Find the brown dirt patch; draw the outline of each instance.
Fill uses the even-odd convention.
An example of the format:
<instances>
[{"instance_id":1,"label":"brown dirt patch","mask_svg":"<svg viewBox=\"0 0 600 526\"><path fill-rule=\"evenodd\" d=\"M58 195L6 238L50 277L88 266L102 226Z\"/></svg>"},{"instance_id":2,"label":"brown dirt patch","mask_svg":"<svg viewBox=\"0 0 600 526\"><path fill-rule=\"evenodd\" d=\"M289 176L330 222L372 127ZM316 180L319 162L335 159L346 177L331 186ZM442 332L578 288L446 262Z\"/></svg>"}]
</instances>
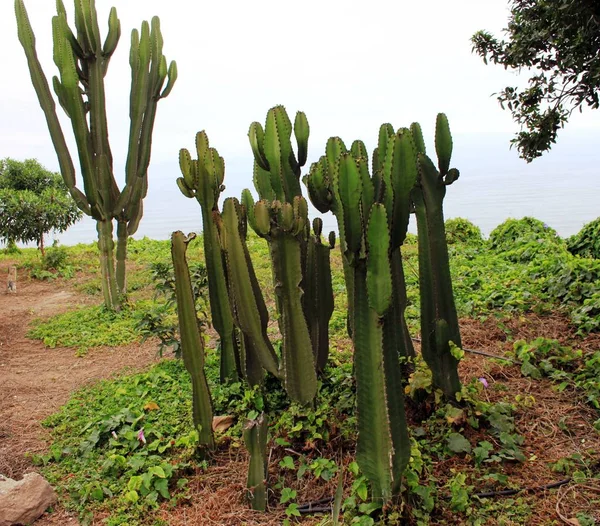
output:
<instances>
[{"instance_id":1,"label":"brown dirt patch","mask_svg":"<svg viewBox=\"0 0 600 526\"><path fill-rule=\"evenodd\" d=\"M156 345L151 342L116 348L98 348L90 350L84 357L78 357L72 348L46 348L43 343L26 337L30 322L35 318L55 315L78 306L98 302L98 298L91 298L76 292L60 281L46 282L24 279L20 275L17 294L0 293L0 473L9 477L19 479L24 473L34 470L28 454L41 452L46 450L48 435L40 422L65 403L74 391L97 380L109 377L126 369L139 370L156 360ZM75 523L74 519L61 509L39 520L35 524L56 524Z\"/></svg>"}]
</instances>

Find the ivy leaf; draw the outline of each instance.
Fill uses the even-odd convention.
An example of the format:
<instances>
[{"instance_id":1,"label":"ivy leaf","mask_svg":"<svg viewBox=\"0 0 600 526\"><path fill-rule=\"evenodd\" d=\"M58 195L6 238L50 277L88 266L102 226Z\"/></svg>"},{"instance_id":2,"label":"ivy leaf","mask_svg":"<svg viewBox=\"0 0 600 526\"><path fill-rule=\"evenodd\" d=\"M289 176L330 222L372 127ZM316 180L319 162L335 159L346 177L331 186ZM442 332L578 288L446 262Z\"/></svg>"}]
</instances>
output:
<instances>
[{"instance_id":1,"label":"ivy leaf","mask_svg":"<svg viewBox=\"0 0 600 526\"><path fill-rule=\"evenodd\" d=\"M471 450L471 446L469 442L462 434L458 433L450 433L447 440L448 447L452 452L459 453L463 452L468 454Z\"/></svg>"}]
</instances>

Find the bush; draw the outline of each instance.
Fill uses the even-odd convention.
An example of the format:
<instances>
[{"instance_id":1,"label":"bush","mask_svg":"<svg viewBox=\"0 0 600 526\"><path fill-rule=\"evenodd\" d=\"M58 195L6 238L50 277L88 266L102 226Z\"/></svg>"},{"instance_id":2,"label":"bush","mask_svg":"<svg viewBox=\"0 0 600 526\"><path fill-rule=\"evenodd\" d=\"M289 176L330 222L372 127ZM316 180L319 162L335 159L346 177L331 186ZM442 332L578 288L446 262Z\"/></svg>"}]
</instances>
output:
<instances>
[{"instance_id":1,"label":"bush","mask_svg":"<svg viewBox=\"0 0 600 526\"><path fill-rule=\"evenodd\" d=\"M499 225L491 232L489 241L492 249L499 251L510 251L522 245L534 242L540 244L547 242L560 245L562 242L556 231L541 221L531 217L525 217L521 219L509 219Z\"/></svg>"},{"instance_id":2,"label":"bush","mask_svg":"<svg viewBox=\"0 0 600 526\"><path fill-rule=\"evenodd\" d=\"M60 270L65 268L67 263L68 257L68 253L66 247L54 245L48 248L42 258L42 268L45 270Z\"/></svg>"},{"instance_id":3,"label":"bush","mask_svg":"<svg viewBox=\"0 0 600 526\"><path fill-rule=\"evenodd\" d=\"M461 218L453 218L445 221L446 239L448 244L464 243L473 244L481 244L483 241L483 237L480 228L475 225L467 219Z\"/></svg>"},{"instance_id":4,"label":"bush","mask_svg":"<svg viewBox=\"0 0 600 526\"><path fill-rule=\"evenodd\" d=\"M600 217L583 226L579 233L576 234L567 239L567 249L574 255L582 257L600 259Z\"/></svg>"}]
</instances>

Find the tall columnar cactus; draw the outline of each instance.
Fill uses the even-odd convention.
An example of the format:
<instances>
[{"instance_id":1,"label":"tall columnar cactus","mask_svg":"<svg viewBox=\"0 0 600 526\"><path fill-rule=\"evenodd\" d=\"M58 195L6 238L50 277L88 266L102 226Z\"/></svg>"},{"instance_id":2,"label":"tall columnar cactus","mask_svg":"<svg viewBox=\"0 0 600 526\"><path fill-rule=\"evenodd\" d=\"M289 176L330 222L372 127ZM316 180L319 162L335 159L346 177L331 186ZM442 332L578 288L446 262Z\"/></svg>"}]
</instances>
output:
<instances>
[{"instance_id":1,"label":"tall columnar cactus","mask_svg":"<svg viewBox=\"0 0 600 526\"><path fill-rule=\"evenodd\" d=\"M238 347L233 317L229 303L225 268L219 241L216 218L219 214L219 199L224 187L224 161L215 149L209 147L209 141L205 132L201 131L196 136L197 159L192 159L188 150L184 149L180 150L179 161L183 177L177 178L177 183L182 193L189 198L195 197L201 206L202 216L204 251L207 270L212 323L220 338L220 371L221 381L236 381L241 371L240 354Z\"/></svg>"},{"instance_id":2,"label":"tall columnar cactus","mask_svg":"<svg viewBox=\"0 0 600 526\"><path fill-rule=\"evenodd\" d=\"M370 176L365 146L360 142L355 142L350 151L338 147L337 159L321 159L322 172L317 166L308 178L314 194L327 195L338 218L340 232L345 242L345 257L352 273L354 311L352 329L357 389L358 431L357 461L370 482L374 499L388 500L400 490L401 478L410 456L410 447L404 409L403 382L400 357L409 355L403 330L397 330L404 318L393 306L398 289L405 287L401 271L396 268L401 262L399 250L406 234L410 207L409 193L417 177L416 157L410 130L402 129L394 133L390 126L390 132L382 139L374 156L381 160ZM329 144L343 144L337 139L330 139ZM402 279L402 284L393 283L397 279Z\"/></svg>"},{"instance_id":3,"label":"tall columnar cactus","mask_svg":"<svg viewBox=\"0 0 600 526\"><path fill-rule=\"evenodd\" d=\"M311 306L305 294L309 286L307 282L310 225L308 219L308 205L301 192L300 179L301 167L306 163L309 133L309 124L303 112L297 112L293 127L284 107L278 106L268 111L264 129L259 122L252 123L249 132L250 143L254 154L254 183L260 199L256 204L247 190L243 195L251 225L258 235L267 240L271 255L280 329L283 338L282 353L282 369L286 389L292 398L305 404L315 397L317 386L315 360L319 355L318 346L329 345L319 340L319 330L322 338L326 333L323 329L323 324L328 324L332 311L328 313L326 304L321 312L327 318L320 321L320 328L315 326L314 313L307 314ZM294 152L291 140L293 130L297 144L297 156ZM315 256L311 255L311 265Z\"/></svg>"},{"instance_id":4,"label":"tall columnar cactus","mask_svg":"<svg viewBox=\"0 0 600 526\"><path fill-rule=\"evenodd\" d=\"M175 275L177 310L181 339L181 347L184 363L192 381L193 419L195 428L199 431L199 444L208 449L214 448L214 440L212 426L213 415L211 398L207 381L204 370L204 346L196 314L194 298L186 255L187 245L196 235L192 234L186 237L181 231L172 233L171 249Z\"/></svg>"},{"instance_id":5,"label":"tall columnar cactus","mask_svg":"<svg viewBox=\"0 0 600 526\"><path fill-rule=\"evenodd\" d=\"M247 421L243 429L243 436L246 447L249 453L249 464L247 482L248 496L254 510L265 511L267 502L267 491L266 487L267 469L267 457L268 423L267 416L263 413L255 419Z\"/></svg>"},{"instance_id":6,"label":"tall columnar cactus","mask_svg":"<svg viewBox=\"0 0 600 526\"><path fill-rule=\"evenodd\" d=\"M418 182L412 193L417 220L419 241L419 266L421 309L422 355L432 372L433 382L435 386L440 388L448 398L453 399L461 387L457 369L458 360L452 355L450 341L460 347L461 341L456 308L454 300L445 232L443 210L443 202L447 187L459 178L459 170L450 167L452 148L452 140L447 118L444 114L438 114L436 124L435 145L438 162L438 169L425 153L425 147L419 123L412 123L411 128L417 146L419 174Z\"/></svg>"},{"instance_id":7,"label":"tall columnar cactus","mask_svg":"<svg viewBox=\"0 0 600 526\"><path fill-rule=\"evenodd\" d=\"M132 77L130 100L130 129L124 188L120 191L114 178L112 154L108 138L104 81L108 66L120 38L121 30L115 7L111 9L108 23L109 31L103 44L101 40L94 0L75 0L75 33L70 29L62 0L57 0L57 14L52 21L54 51L53 56L61 78L54 76L52 84L59 102L71 122L77 148L84 191L76 187L76 171L55 108L55 103L46 78L36 53L35 40L23 0L14 0L19 39L25 52L32 82L45 117L66 186L81 210L95 219L97 223L104 301L109 309L119 308L121 297L126 291L125 263L128 237L136 232L143 213L143 202L148 186L147 172L150 160L152 135L158 101L169 95L178 76L175 61L168 66L162 51L163 41L158 17L154 17L150 25L144 20L140 32L132 30L130 58ZM113 220L117 223L117 246L115 263L113 232Z\"/></svg>"}]
</instances>

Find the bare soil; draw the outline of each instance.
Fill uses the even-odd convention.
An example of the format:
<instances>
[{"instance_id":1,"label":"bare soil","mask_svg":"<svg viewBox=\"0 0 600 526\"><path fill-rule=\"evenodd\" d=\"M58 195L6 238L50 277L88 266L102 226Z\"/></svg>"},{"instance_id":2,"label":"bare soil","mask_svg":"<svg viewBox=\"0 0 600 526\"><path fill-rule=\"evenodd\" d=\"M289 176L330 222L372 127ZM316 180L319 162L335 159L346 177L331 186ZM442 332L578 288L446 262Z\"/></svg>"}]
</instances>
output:
<instances>
[{"instance_id":1,"label":"bare soil","mask_svg":"<svg viewBox=\"0 0 600 526\"><path fill-rule=\"evenodd\" d=\"M92 349L84 356L78 357L72 348L48 348L40 341L28 339L27 334L30 322L36 318L48 317L84 305L99 302L98 298L82 295L59 281L49 282L23 279L20 275L16 294L7 293L4 284L0 283L3 290L0 294L0 473L11 478L19 479L26 473L34 470L29 454L43 452L47 447L47 433L40 423L65 403L73 392L86 385L128 370L135 371L143 369L156 360L156 345L151 342L115 348L105 347ZM59 509L37 521L35 525L76 523L75 519Z\"/></svg>"}]
</instances>

